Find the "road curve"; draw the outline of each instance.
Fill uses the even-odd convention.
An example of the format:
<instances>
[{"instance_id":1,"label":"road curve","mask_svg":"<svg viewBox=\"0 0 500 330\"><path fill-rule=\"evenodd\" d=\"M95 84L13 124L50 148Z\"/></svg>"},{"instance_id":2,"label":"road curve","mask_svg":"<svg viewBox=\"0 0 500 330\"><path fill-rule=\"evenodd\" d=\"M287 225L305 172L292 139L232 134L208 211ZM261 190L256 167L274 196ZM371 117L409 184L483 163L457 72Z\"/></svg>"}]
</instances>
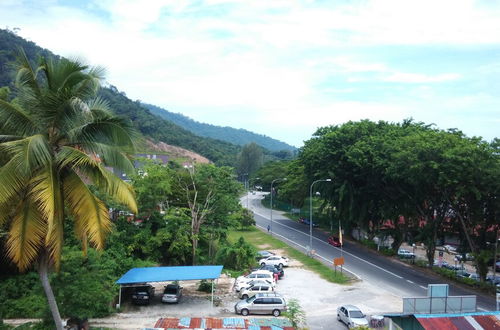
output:
<instances>
[{"instance_id":1,"label":"road curve","mask_svg":"<svg viewBox=\"0 0 500 330\"><path fill-rule=\"evenodd\" d=\"M344 256L346 270L355 276L374 285L383 287L395 295L402 297L425 297L427 293L427 284L446 283L450 284L450 296L477 295L477 307L479 311L492 311L496 309L495 298L478 294L472 290L462 288L435 275L425 272L392 258L385 257L358 244L345 240L343 249L334 247L326 242L328 234L320 230L313 229L313 238L312 242L313 248L321 261L331 266L333 258ZM283 212L273 210L273 223L270 222L271 214L270 209L263 207L261 203L265 193L259 193L253 194L247 194L241 200L242 205L247 207L254 212L254 216L257 226L266 231L267 225L272 225L272 233L275 237L289 244L305 251L309 244L309 227L284 217Z\"/></svg>"}]
</instances>

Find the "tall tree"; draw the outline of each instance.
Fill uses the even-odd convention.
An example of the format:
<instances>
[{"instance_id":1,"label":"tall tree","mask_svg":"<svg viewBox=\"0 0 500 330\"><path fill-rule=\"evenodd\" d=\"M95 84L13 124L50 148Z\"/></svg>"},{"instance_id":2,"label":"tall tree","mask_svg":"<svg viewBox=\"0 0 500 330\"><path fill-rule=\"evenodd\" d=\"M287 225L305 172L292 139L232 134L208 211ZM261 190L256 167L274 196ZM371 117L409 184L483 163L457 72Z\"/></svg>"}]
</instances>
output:
<instances>
[{"instance_id":1,"label":"tall tree","mask_svg":"<svg viewBox=\"0 0 500 330\"><path fill-rule=\"evenodd\" d=\"M0 99L0 211L0 226L8 226L7 254L22 272L33 265L37 268L57 330L62 328L61 318L48 277L50 270L59 268L64 239L63 232L65 221L74 221L75 234L81 239L84 252L88 242L100 250L104 247L106 234L112 229L107 207L91 190L87 183L92 183L100 190L128 207L134 213L137 208L132 188L108 171L104 166L110 166L130 171L134 168L125 154L133 149L132 131L127 121L113 116L104 101L94 98L104 74L102 68L90 68L78 61L63 59L56 61L41 58L36 68L32 65L22 50L18 57L16 82L17 98L10 103Z\"/></svg>"},{"instance_id":2,"label":"tall tree","mask_svg":"<svg viewBox=\"0 0 500 330\"><path fill-rule=\"evenodd\" d=\"M215 240L221 237L222 233L230 224L230 214L239 210L238 195L241 186L234 180L232 169L228 167L217 167L211 164L197 164L196 166L176 172L177 180L173 182L172 193L171 199L169 203L170 207L187 208L191 217L192 265L197 264L198 250L199 241L206 235L209 245Z\"/></svg>"},{"instance_id":3,"label":"tall tree","mask_svg":"<svg viewBox=\"0 0 500 330\"><path fill-rule=\"evenodd\" d=\"M238 174L246 174L250 175L257 171L262 165L263 153L261 148L257 144L252 142L252 143L245 145L240 153L238 157Z\"/></svg>"}]
</instances>

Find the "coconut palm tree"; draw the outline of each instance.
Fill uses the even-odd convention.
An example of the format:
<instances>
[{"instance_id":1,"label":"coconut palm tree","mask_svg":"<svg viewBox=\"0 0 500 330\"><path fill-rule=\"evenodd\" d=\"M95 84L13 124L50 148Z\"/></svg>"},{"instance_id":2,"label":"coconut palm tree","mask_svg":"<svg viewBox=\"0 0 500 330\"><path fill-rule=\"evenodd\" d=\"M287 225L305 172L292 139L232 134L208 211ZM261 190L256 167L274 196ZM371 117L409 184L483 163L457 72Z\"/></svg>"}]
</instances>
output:
<instances>
[{"instance_id":1,"label":"coconut palm tree","mask_svg":"<svg viewBox=\"0 0 500 330\"><path fill-rule=\"evenodd\" d=\"M137 208L132 187L108 171L105 166L132 171L133 167L127 156L133 149L133 130L128 122L113 115L103 100L95 97L103 76L102 68L91 68L77 60L61 60L40 59L37 67L32 66L24 52L20 51L18 59L16 80L17 96L11 103L0 99L0 226L8 227L7 249L6 253L22 272L34 266L38 271L57 330L62 328L62 322L48 277L50 271L59 268L62 248L64 243L63 230L65 221L73 221L76 235L81 241L85 252L88 243L99 249L104 248L105 238L112 226L106 205L95 194L90 184L135 212Z\"/></svg>"}]
</instances>

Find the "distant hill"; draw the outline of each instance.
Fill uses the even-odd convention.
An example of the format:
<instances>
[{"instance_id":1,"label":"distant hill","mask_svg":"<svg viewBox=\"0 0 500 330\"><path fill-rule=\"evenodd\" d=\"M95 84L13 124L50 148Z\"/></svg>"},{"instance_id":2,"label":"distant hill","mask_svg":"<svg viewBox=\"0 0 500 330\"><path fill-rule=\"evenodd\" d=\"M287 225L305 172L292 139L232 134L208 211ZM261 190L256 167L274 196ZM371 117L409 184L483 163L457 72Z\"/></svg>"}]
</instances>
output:
<instances>
[{"instance_id":1,"label":"distant hill","mask_svg":"<svg viewBox=\"0 0 500 330\"><path fill-rule=\"evenodd\" d=\"M293 152L297 150L297 148L283 142L264 135L254 133L244 129L237 129L230 127L225 127L202 123L196 121L179 113L174 113L154 105L142 103L143 105L153 113L176 124L197 135L207 137L214 138L236 144L242 146L253 142L273 152L285 150Z\"/></svg>"},{"instance_id":2,"label":"distant hill","mask_svg":"<svg viewBox=\"0 0 500 330\"><path fill-rule=\"evenodd\" d=\"M138 102L130 100L123 92L119 92L116 87L112 86L106 88L102 88L100 92L100 96L107 100L116 114L128 118L132 121L135 128L145 137L158 142L163 142L167 144L184 148L193 151L202 155L219 165L224 165L235 166L237 156L241 149L241 147L237 145L211 138L202 137L198 136L166 119L161 118L153 114ZM13 86L14 72L11 65L15 58L14 54L20 47L24 50L30 60L35 63L38 56L53 57L58 58L58 56L45 49L40 48L39 46L20 37L11 31L0 29L0 87L9 86L15 94Z\"/></svg>"}]
</instances>

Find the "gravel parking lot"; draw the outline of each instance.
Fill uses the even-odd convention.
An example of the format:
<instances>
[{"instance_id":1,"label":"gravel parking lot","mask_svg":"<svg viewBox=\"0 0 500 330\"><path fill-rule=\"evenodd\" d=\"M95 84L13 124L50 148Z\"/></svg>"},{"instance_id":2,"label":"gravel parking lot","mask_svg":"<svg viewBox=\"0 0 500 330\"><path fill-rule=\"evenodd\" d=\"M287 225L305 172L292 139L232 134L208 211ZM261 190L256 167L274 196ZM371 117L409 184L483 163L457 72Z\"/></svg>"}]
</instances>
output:
<instances>
[{"instance_id":1,"label":"gravel parking lot","mask_svg":"<svg viewBox=\"0 0 500 330\"><path fill-rule=\"evenodd\" d=\"M336 308L342 304L353 304L357 306L368 315L389 312L398 312L402 310L402 299L389 293L382 288L373 286L363 282L357 282L347 285L340 285L328 282L322 279L315 273L302 268L300 264L292 260L290 267L285 268L285 277L277 283L276 291L288 299L296 298L306 313L307 323L310 329L345 329L347 328L336 320ZM236 293L233 289L234 279L223 276L218 281L218 289L216 295L222 298L222 303L218 306L212 308L209 299L210 295L195 291L199 281L185 281L180 283L184 288L184 296L179 304L166 305L160 302L161 289L165 283L159 283L155 285L157 287L155 301L147 306L135 306L128 304L124 304L124 311L112 317L90 320L92 326L100 326L118 329L139 329L143 327L152 327L159 318L172 317L240 317L234 313L234 304L239 300ZM248 317L273 317L267 316L252 315Z\"/></svg>"}]
</instances>

